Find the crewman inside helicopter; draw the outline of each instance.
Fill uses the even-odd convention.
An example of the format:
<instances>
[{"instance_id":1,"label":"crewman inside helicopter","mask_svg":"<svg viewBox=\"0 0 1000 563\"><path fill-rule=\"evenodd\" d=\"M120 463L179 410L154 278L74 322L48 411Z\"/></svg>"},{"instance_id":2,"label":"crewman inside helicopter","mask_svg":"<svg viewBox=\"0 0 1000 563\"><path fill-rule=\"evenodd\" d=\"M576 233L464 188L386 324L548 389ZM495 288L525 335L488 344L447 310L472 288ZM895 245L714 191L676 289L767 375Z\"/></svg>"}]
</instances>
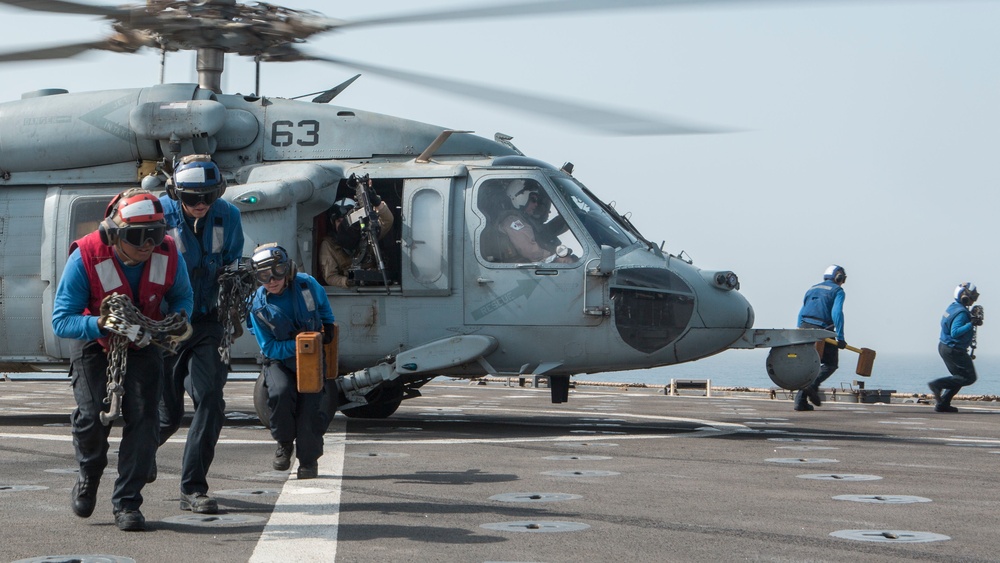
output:
<instances>
[{"instance_id":1,"label":"crewman inside helicopter","mask_svg":"<svg viewBox=\"0 0 1000 563\"><path fill-rule=\"evenodd\" d=\"M328 211L329 231L320 243L319 252L319 264L321 278L326 285L345 289L358 285L358 281L350 274L355 260L363 249L364 239L358 221L354 219L358 206L354 199L343 198L336 201ZM369 190L369 201L378 217L379 241L384 240L392 230L394 217L390 209L373 190ZM377 268L375 261L370 251L357 267L367 270Z\"/></svg>"},{"instance_id":2,"label":"crewman inside helicopter","mask_svg":"<svg viewBox=\"0 0 1000 563\"><path fill-rule=\"evenodd\" d=\"M482 186L481 207L489 219L487 229L483 236L483 255L489 261L509 263L572 263L578 259L569 248L561 244L559 235L567 230L566 222L553 208L550 200L542 188L534 179L514 179L501 182L490 180Z\"/></svg>"}]
</instances>

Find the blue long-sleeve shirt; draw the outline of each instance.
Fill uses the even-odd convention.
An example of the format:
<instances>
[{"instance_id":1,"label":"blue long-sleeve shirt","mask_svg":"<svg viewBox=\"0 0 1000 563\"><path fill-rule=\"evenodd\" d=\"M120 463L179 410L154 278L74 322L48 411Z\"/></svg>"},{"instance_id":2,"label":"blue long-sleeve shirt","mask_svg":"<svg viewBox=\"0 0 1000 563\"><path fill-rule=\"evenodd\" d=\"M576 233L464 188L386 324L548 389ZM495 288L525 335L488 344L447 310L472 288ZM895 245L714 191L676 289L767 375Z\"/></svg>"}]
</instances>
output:
<instances>
[{"instance_id":1,"label":"blue long-sleeve shirt","mask_svg":"<svg viewBox=\"0 0 1000 563\"><path fill-rule=\"evenodd\" d=\"M830 280L826 280L808 289L803 299L803 304L798 315L797 326L801 326L803 322L823 328L835 330L838 340L844 340L844 321L843 306L846 294L842 287Z\"/></svg>"},{"instance_id":2,"label":"blue long-sleeve shirt","mask_svg":"<svg viewBox=\"0 0 1000 563\"><path fill-rule=\"evenodd\" d=\"M288 285L284 291L279 294L268 294L263 286L258 288L258 294L254 299L255 306L265 303L271 308L276 308L290 322L282 323L285 334L276 335L273 328L263 321L255 314L250 315L253 332L264 356L273 360L287 360L296 358L296 346L295 337L299 328L310 326L318 318L320 325L334 324L335 319L325 289L310 275L299 273ZM315 312L311 313L295 301L299 299L299 284L305 282L315 304ZM322 326L314 326L313 330L320 330Z\"/></svg>"},{"instance_id":3,"label":"blue long-sleeve shirt","mask_svg":"<svg viewBox=\"0 0 1000 563\"><path fill-rule=\"evenodd\" d=\"M164 209L165 220L179 251L183 256L194 294L194 306L192 318L199 318L215 309L217 305L219 288L218 277L224 266L234 263L243 255L244 239L240 212L233 204L221 199L213 202L206 216L199 220L199 234L194 232L194 219L186 216L180 203L163 195L160 199Z\"/></svg>"},{"instance_id":4,"label":"blue long-sleeve shirt","mask_svg":"<svg viewBox=\"0 0 1000 563\"><path fill-rule=\"evenodd\" d=\"M89 304L91 290L89 278L83 264L79 249L75 249L68 259L58 286L53 306L53 326L56 336L87 341L107 336L107 332L100 329L98 325L98 316L82 314ZM187 312L189 319L193 304L193 294L186 266L183 260L183 256L179 256L176 278L164 297L168 313ZM127 266L116 256L134 295L137 295L145 263L132 266Z\"/></svg>"},{"instance_id":5,"label":"blue long-sleeve shirt","mask_svg":"<svg viewBox=\"0 0 1000 563\"><path fill-rule=\"evenodd\" d=\"M941 321L941 333L940 338L941 342L950 347L958 349L966 349L971 346L974 326L971 323L971 315L968 309L958 301L956 300L949 305L944 314Z\"/></svg>"}]
</instances>

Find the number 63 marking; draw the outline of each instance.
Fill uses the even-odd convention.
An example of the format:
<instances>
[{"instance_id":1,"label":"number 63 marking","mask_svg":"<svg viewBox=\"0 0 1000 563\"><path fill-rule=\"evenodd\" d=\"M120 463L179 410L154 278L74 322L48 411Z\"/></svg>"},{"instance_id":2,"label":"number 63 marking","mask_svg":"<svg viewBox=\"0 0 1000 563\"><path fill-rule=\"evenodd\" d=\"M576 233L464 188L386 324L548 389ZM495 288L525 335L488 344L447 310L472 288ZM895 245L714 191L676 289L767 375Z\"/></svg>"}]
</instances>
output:
<instances>
[{"instance_id":1,"label":"number 63 marking","mask_svg":"<svg viewBox=\"0 0 1000 563\"><path fill-rule=\"evenodd\" d=\"M319 142L319 131L320 125L318 121L314 120L306 120L300 121L297 125L291 121L283 120L273 122L271 130L271 145L278 147L284 147L292 145L294 143L300 146L316 146ZM301 137L296 140L296 136Z\"/></svg>"}]
</instances>

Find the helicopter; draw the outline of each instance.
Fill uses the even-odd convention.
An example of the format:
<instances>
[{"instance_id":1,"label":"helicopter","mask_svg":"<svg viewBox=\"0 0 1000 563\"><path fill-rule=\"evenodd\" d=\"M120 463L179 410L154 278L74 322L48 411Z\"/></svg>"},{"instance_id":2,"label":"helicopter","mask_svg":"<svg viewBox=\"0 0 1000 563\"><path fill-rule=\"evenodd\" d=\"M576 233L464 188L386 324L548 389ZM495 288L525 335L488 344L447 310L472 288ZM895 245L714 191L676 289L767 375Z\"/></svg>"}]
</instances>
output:
<instances>
[{"instance_id":1,"label":"helicopter","mask_svg":"<svg viewBox=\"0 0 1000 563\"><path fill-rule=\"evenodd\" d=\"M252 57L257 64L322 61L419 82L420 76L309 53L299 46L315 34L401 21L392 17L350 22L264 3L249 5L230 0L194 2L155 0L137 6L95 6L63 0L0 0L4 4L40 11L97 16L110 20L114 31L108 39L0 54L0 62L55 60L95 49L129 54L144 49L197 52L198 83L164 83L138 88L72 93L59 89L37 90L0 105L0 190L3 317L0 321L0 364L7 370L66 363L70 346L55 336L50 323L54 293L72 241L95 229L111 196L129 187L162 185L176 159L189 154L210 154L229 181L224 197L242 211L247 256L258 245L277 241L303 270L319 278L318 248L328 230L331 205L345 198L375 195L393 211L395 221L386 243L368 242L380 255L378 272L355 270L359 283L347 289L326 288L339 325L338 377L331 381L337 406L347 416L386 418L434 377L547 376L553 403L567 402L571 376L688 363L731 349L771 348L765 368L774 382L785 389L801 389L819 372L815 343L833 334L824 330L754 328L754 309L739 291L740 279L732 270L705 270L647 240L631 221L573 176L573 165L555 166L527 156L503 133L489 139L467 132L330 104L356 77L316 94L310 101L222 91L225 54ZM547 202L538 226L557 225L544 256L505 258L497 240L497 217L528 191ZM640 120L605 109L583 108L609 128L627 132L674 134L706 132L688 123ZM402 21L414 22L490 16L497 8L485 6L467 10L404 15ZM601 9L586 3L545 2L501 7L506 11ZM253 365L258 351L251 335L233 342L232 363ZM443 86L481 96L509 96L453 81ZM529 105L551 114L568 103L532 98Z\"/></svg>"}]
</instances>

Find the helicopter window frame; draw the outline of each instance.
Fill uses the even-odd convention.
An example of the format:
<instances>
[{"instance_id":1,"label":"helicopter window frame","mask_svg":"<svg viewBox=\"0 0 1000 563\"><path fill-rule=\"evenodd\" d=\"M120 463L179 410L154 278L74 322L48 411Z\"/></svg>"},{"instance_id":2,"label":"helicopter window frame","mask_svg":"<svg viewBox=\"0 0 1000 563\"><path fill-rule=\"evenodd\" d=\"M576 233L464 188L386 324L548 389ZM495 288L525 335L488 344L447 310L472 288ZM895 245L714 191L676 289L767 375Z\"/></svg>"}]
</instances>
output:
<instances>
[{"instance_id":1,"label":"helicopter window frame","mask_svg":"<svg viewBox=\"0 0 1000 563\"><path fill-rule=\"evenodd\" d=\"M524 173L518 174L493 174L481 177L475 182L474 191L469 205L473 213L479 218L480 224L475 228L473 243L477 259L489 268L514 269L528 265L543 265L547 268L572 269L583 263L590 250L590 246L585 238L580 236L581 227L574 222L566 212L563 202L553 197L553 188L545 176ZM498 181L504 184L514 180L521 180L535 183L544 193L550 202L551 208L544 225L558 225L558 221L563 221L558 231L551 236L559 242L557 247L565 247L576 260L571 262L543 261L505 261L501 259L491 259L494 253L484 253L484 247L494 246L496 242L490 242L490 234L495 225L496 218L491 216L505 210L495 200L499 197L498 193L503 193L503 198L507 197L505 192L487 191L500 188L491 184Z\"/></svg>"},{"instance_id":2,"label":"helicopter window frame","mask_svg":"<svg viewBox=\"0 0 1000 563\"><path fill-rule=\"evenodd\" d=\"M628 248L640 243L640 239L630 232L629 228L603 208L610 206L599 199L578 180L570 176L560 173L549 175L552 185L568 203L573 205L573 216L587 233L590 239L600 246L609 246L618 251Z\"/></svg>"}]
</instances>

